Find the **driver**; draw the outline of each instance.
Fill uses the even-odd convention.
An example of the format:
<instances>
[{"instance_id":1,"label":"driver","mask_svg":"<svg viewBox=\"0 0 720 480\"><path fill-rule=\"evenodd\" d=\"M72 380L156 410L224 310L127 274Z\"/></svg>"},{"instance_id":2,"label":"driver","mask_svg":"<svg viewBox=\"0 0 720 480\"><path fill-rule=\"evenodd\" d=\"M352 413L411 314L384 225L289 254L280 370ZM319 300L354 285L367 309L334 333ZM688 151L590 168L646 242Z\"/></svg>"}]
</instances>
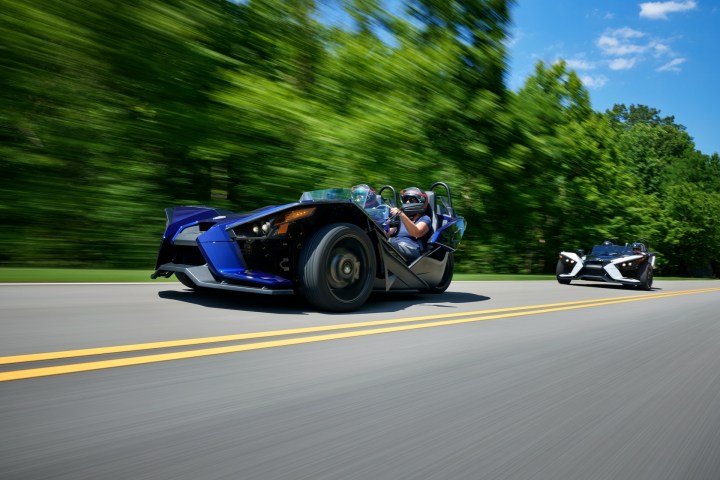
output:
<instances>
[{"instance_id":1,"label":"driver","mask_svg":"<svg viewBox=\"0 0 720 480\"><path fill-rule=\"evenodd\" d=\"M409 263L420 257L425 250L427 242L432 234L431 225L432 221L428 211L428 195L416 187L409 187L400 192L402 203L402 208L392 207L391 215L399 215L400 221L399 228L391 228L387 235L391 237L390 241L403 255Z\"/></svg>"}]
</instances>

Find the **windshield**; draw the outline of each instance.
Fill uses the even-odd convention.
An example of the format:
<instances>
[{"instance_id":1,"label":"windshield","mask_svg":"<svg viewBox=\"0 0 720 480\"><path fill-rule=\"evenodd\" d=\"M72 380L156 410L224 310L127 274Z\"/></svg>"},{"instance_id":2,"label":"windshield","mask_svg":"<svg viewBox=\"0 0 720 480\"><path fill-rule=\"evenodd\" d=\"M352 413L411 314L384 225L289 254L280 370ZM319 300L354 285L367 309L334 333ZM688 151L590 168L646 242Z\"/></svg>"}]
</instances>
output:
<instances>
[{"instance_id":1,"label":"windshield","mask_svg":"<svg viewBox=\"0 0 720 480\"><path fill-rule=\"evenodd\" d=\"M300 202L308 202L328 200L335 201L341 200L346 200L354 203L361 208L377 222L383 222L389 218L389 207L381 196L376 196L374 201L368 201L368 191L361 192L355 191L349 188L333 188L331 189L318 190L305 192L301 195Z\"/></svg>"},{"instance_id":2,"label":"windshield","mask_svg":"<svg viewBox=\"0 0 720 480\"><path fill-rule=\"evenodd\" d=\"M617 256L625 254L630 251L627 246L617 245L597 245L592 248L591 255L600 256L614 255Z\"/></svg>"},{"instance_id":3,"label":"windshield","mask_svg":"<svg viewBox=\"0 0 720 480\"><path fill-rule=\"evenodd\" d=\"M300 198L300 202L330 200L352 200L352 192L350 188L330 188L332 189L317 190L304 192Z\"/></svg>"}]
</instances>

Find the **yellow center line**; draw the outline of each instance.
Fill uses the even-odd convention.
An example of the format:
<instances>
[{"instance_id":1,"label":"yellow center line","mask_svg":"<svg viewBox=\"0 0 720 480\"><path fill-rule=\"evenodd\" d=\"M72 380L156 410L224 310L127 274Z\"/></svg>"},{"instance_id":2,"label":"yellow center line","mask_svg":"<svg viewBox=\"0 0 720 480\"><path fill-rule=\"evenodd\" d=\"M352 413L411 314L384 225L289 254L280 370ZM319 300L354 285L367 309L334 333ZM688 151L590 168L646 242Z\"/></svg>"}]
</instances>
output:
<instances>
[{"instance_id":1,"label":"yellow center line","mask_svg":"<svg viewBox=\"0 0 720 480\"><path fill-rule=\"evenodd\" d=\"M514 308L501 309L445 315L437 315L421 317L412 317L416 320L404 319L384 322L384 324L396 324L402 321L415 321L419 319L432 319L465 316L482 312L482 316L379 328L261 342L247 344L142 356L127 358L20 370L0 373L0 382L112 368L193 358L277 347L310 343L395 332L469 323L502 318L506 318L624 303L661 298L718 291L720 288L703 289L596 300L590 300ZM277 334L277 332L261 332L267 337ZM364 322L356 325L379 324L382 322ZM318 327L317 332L331 327ZM343 330L350 327L342 326ZM501 313L489 314L495 312Z\"/></svg>"},{"instance_id":2,"label":"yellow center line","mask_svg":"<svg viewBox=\"0 0 720 480\"><path fill-rule=\"evenodd\" d=\"M445 318L451 318L535 309L603 302L616 300L617 296L608 298L585 300L516 307L441 314L434 315L352 323L279 330L228 335L137 344L102 347L75 350L28 354L0 357L0 365L72 358L84 356L104 355L149 350L189 346L283 336L331 331L415 322ZM645 299L669 296L672 292L667 293L653 293L621 297L628 300L635 299ZM720 290L720 289L703 289L680 291L687 293L703 293L707 291Z\"/></svg>"}]
</instances>

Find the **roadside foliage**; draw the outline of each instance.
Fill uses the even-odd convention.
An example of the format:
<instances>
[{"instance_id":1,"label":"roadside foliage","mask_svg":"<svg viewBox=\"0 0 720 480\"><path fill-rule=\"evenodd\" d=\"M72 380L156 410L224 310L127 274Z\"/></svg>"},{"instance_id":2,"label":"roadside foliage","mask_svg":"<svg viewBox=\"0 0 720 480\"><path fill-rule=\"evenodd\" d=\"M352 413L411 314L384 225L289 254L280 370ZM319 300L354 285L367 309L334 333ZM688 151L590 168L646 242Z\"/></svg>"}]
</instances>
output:
<instances>
[{"instance_id":1,"label":"roadside foliage","mask_svg":"<svg viewBox=\"0 0 720 480\"><path fill-rule=\"evenodd\" d=\"M517 92L506 87L507 47L511 0L406 0L402 12L385 11L381 0L247 0L185 0L114 2L107 0L69 0L62 2L3 0L0 21L0 223L0 266L27 266L152 268L165 221L163 208L180 204L210 205L237 211L297 200L302 191L361 183L427 187L438 178L454 186L454 202L469 224L455 270L470 273L551 273L561 249L586 248L609 237L628 242L642 238L658 256L661 274L716 275L720 263L720 158L697 151L690 132L648 105L619 105L607 112L592 111L589 93L565 63L539 64Z\"/></svg>"}]
</instances>

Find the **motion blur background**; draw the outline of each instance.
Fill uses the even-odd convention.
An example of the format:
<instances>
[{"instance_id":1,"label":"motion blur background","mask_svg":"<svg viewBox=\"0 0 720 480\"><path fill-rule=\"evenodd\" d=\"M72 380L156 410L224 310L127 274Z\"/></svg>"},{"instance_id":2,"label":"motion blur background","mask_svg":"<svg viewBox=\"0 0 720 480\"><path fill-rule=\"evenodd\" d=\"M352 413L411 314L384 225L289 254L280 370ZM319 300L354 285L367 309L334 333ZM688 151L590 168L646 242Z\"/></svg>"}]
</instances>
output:
<instances>
[{"instance_id":1,"label":"motion blur background","mask_svg":"<svg viewBox=\"0 0 720 480\"><path fill-rule=\"evenodd\" d=\"M553 273L559 250L588 247L611 236L625 242L642 238L659 254L661 274L713 275L720 266L720 158L696 150L690 131L652 106L624 104L602 112L592 110L590 95L576 73L563 62L540 63L519 89L507 88L508 40L514 2L499 0L414 0L386 2L379 0L314 1L142 0L80 0L52 1L0 0L0 266L152 268L165 221L163 208L179 204L206 204L238 211L298 200L302 191L361 183L426 188L437 180L451 185L456 208L469 224L457 261L457 271L483 273ZM340 26L326 20L328 10L352 19Z\"/></svg>"}]
</instances>

